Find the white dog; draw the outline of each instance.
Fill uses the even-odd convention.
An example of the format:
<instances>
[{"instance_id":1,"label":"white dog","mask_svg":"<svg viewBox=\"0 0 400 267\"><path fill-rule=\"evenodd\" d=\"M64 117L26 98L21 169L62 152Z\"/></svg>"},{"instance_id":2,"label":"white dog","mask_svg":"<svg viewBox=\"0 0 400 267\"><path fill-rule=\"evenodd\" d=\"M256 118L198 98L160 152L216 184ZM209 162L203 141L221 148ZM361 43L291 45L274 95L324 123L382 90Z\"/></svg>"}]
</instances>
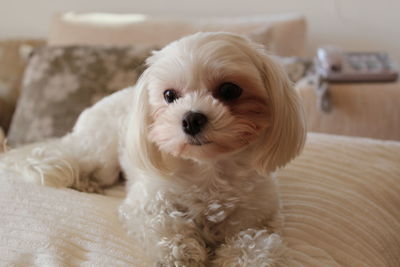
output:
<instances>
[{"instance_id":1,"label":"white dog","mask_svg":"<svg viewBox=\"0 0 400 267\"><path fill-rule=\"evenodd\" d=\"M284 266L285 248L279 235L280 219L280 205L273 172L296 156L301 151L305 137L305 126L298 97L282 68L267 55L262 47L243 37L225 33L199 33L173 42L147 60L148 67L134 88L125 89L104 99L81 114L72 132L61 139L12 150L1 157L2 171L15 172L25 179L38 184L72 187L84 191L95 191L100 187L114 184L122 170L128 181L126 198L119 211L129 232L142 243L156 266Z\"/></svg>"}]
</instances>

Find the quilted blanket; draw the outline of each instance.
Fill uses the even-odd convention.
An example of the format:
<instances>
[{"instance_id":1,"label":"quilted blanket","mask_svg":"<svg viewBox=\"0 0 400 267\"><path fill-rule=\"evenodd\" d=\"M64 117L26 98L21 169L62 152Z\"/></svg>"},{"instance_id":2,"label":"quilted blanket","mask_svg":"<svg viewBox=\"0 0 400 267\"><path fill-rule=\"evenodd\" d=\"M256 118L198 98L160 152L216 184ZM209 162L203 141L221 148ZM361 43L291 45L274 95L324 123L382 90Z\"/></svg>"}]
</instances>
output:
<instances>
[{"instance_id":1,"label":"quilted blanket","mask_svg":"<svg viewBox=\"0 0 400 267\"><path fill-rule=\"evenodd\" d=\"M400 143L379 141L368 139L333 136L317 134L309 134L305 149L301 156L286 167L278 172L285 219L283 236L289 248L290 266L400 266ZM16 177L3 174L0 178L0 266L149 266L140 245L127 236L118 218L117 209L123 198L123 189L115 188L109 191L107 195L87 194L68 189L57 189L32 185L22 182Z\"/></svg>"}]
</instances>

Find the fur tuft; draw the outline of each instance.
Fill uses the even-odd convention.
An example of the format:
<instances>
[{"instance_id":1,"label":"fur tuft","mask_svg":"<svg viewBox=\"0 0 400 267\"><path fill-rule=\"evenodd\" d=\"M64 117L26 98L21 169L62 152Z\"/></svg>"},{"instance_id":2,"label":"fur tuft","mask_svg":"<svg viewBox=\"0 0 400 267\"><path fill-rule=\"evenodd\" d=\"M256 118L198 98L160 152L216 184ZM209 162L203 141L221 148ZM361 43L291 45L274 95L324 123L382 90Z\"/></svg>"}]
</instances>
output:
<instances>
[{"instance_id":1,"label":"fur tuft","mask_svg":"<svg viewBox=\"0 0 400 267\"><path fill-rule=\"evenodd\" d=\"M251 267L255 266L260 267L287 267L287 258L288 248L283 243L279 235L270 233L266 230L247 229L249 230L240 232L237 236L229 240L216 251L216 260L214 260L212 266L219 267Z\"/></svg>"},{"instance_id":2,"label":"fur tuft","mask_svg":"<svg viewBox=\"0 0 400 267\"><path fill-rule=\"evenodd\" d=\"M77 161L70 156L59 146L57 142L50 142L40 145L32 145L12 150L0 157L0 170L19 174L25 180L34 184L58 187L72 187L75 185L79 187L79 165Z\"/></svg>"}]
</instances>

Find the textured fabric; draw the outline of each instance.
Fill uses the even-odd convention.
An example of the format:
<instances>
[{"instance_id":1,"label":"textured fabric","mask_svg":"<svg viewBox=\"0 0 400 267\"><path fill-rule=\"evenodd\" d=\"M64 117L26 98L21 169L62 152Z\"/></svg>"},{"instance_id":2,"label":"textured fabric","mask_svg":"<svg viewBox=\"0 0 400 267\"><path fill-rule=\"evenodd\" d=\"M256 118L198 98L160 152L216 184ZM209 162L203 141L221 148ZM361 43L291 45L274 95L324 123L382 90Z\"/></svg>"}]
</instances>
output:
<instances>
[{"instance_id":1,"label":"textured fabric","mask_svg":"<svg viewBox=\"0 0 400 267\"><path fill-rule=\"evenodd\" d=\"M19 94L21 82L21 78L26 65L26 58L23 57L35 47L41 46L45 44L45 40L26 40L23 39L19 40L6 40L0 41L0 127L6 130L8 129L9 125Z\"/></svg>"},{"instance_id":2,"label":"textured fabric","mask_svg":"<svg viewBox=\"0 0 400 267\"><path fill-rule=\"evenodd\" d=\"M297 86L299 92L302 97L306 114L308 130L312 132L317 132L353 136L360 136L388 140L400 140L400 107L399 103L400 95L400 82L388 83L365 83L329 84L329 91L333 107L330 113L323 112L317 104L317 98L315 85L309 85L306 81L302 81Z\"/></svg>"},{"instance_id":3,"label":"textured fabric","mask_svg":"<svg viewBox=\"0 0 400 267\"><path fill-rule=\"evenodd\" d=\"M118 90L134 84L144 68L144 60L149 56L150 52L154 47L115 47L111 48L103 47L44 47L37 50L31 58L24 75L23 88L8 136L9 145L15 146L30 142L40 141L50 137L62 136L70 131L80 113L87 107L104 97Z\"/></svg>"},{"instance_id":4,"label":"textured fabric","mask_svg":"<svg viewBox=\"0 0 400 267\"><path fill-rule=\"evenodd\" d=\"M290 266L348 266L395 267L400 266L400 182L400 143L375 141L368 139L339 137L317 134L310 134L303 154L279 173L285 223L283 234L284 239L290 249ZM104 196L77 192L69 189L56 189L31 185L18 181L17 177L7 177L3 175L0 180L0 266L70 266L147 266L140 246L127 236L118 219L117 209L122 200L120 197ZM112 194L117 195L122 190L113 190Z\"/></svg>"},{"instance_id":5,"label":"textured fabric","mask_svg":"<svg viewBox=\"0 0 400 267\"><path fill-rule=\"evenodd\" d=\"M108 14L86 13L73 13L69 12L55 16L52 22L49 38L49 45L74 45L78 44L93 45L103 44L110 45L153 44L161 46L187 35L200 31L224 31L247 35L252 39L267 46L268 50L280 56L300 56L304 54L306 33L306 22L304 17L299 15L285 15L226 18L186 19L153 18L148 16L136 14Z\"/></svg>"},{"instance_id":6,"label":"textured fabric","mask_svg":"<svg viewBox=\"0 0 400 267\"><path fill-rule=\"evenodd\" d=\"M56 189L45 187L40 187L22 183L16 179L1 177L0 198L0 266L146 266L145 261L141 255L140 244L136 244L127 236L117 216L117 207L120 203L120 199L91 194L87 194L67 189Z\"/></svg>"},{"instance_id":7,"label":"textured fabric","mask_svg":"<svg viewBox=\"0 0 400 267\"><path fill-rule=\"evenodd\" d=\"M292 258L293 266L327 266L358 266L391 267L400 266L400 142L378 141L370 139L343 137L332 137L328 135L311 134L302 155L279 173L285 218L285 225L283 234L289 247L293 249Z\"/></svg>"}]
</instances>

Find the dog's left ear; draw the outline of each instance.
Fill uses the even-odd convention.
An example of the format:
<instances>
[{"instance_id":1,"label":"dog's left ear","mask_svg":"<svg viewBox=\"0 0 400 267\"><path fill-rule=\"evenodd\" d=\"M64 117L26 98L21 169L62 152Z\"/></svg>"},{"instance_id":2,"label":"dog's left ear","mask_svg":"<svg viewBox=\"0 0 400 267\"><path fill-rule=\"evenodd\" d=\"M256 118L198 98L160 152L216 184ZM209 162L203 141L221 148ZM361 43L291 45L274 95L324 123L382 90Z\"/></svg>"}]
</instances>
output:
<instances>
[{"instance_id":1,"label":"dog's left ear","mask_svg":"<svg viewBox=\"0 0 400 267\"><path fill-rule=\"evenodd\" d=\"M148 89L148 70L145 70L139 79L134 89L131 109L126 128L124 141L126 147L126 151L129 161L129 166L134 166L138 169L147 173L153 172L157 175L169 172L162 159L161 153L155 145L148 140L148 136L149 126L151 123L150 119Z\"/></svg>"},{"instance_id":2,"label":"dog's left ear","mask_svg":"<svg viewBox=\"0 0 400 267\"><path fill-rule=\"evenodd\" d=\"M267 95L267 101L270 108L271 115L269 125L256 144L255 148L253 161L258 172L263 174L274 171L278 168L283 166L300 153L304 145L306 134L306 128L303 110L299 96L293 87L293 85L283 67L271 57L267 55L263 48L255 45L255 49L258 54L258 65L264 84Z\"/></svg>"}]
</instances>

